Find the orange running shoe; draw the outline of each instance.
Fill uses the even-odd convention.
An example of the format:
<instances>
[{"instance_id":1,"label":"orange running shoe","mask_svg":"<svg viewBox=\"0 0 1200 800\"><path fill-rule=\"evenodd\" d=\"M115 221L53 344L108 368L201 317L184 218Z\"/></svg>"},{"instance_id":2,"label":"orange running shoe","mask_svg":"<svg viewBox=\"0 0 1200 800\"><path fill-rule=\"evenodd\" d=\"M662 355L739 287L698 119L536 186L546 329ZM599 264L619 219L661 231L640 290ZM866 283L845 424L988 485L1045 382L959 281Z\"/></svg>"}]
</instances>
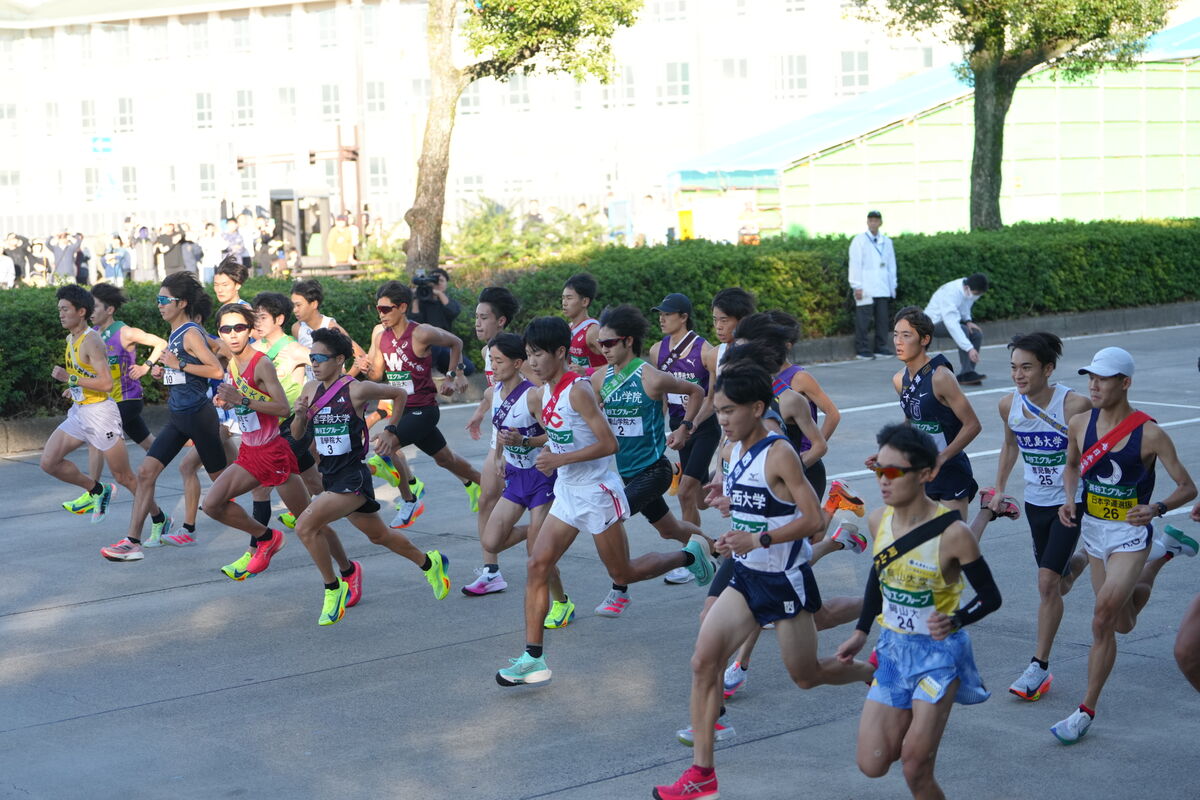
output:
<instances>
[{"instance_id":1,"label":"orange running shoe","mask_svg":"<svg viewBox=\"0 0 1200 800\"><path fill-rule=\"evenodd\" d=\"M832 480L828 495L823 507L826 512L832 514L839 510L849 511L862 518L865 514L865 506L862 500L851 493L848 484L838 480Z\"/></svg>"},{"instance_id":2,"label":"orange running shoe","mask_svg":"<svg viewBox=\"0 0 1200 800\"><path fill-rule=\"evenodd\" d=\"M671 496L676 496L678 491L680 482L682 475L682 469L681 464L672 462L673 472L671 484L668 493Z\"/></svg>"}]
</instances>

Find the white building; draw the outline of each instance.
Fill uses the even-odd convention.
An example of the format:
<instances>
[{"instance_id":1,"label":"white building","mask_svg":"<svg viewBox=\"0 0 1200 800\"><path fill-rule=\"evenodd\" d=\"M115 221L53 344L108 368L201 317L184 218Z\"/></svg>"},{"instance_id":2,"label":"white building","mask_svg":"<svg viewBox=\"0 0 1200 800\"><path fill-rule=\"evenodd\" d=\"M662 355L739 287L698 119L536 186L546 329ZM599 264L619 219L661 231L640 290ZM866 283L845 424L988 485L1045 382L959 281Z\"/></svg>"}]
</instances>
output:
<instances>
[{"instance_id":1,"label":"white building","mask_svg":"<svg viewBox=\"0 0 1200 800\"><path fill-rule=\"evenodd\" d=\"M398 221L412 198L428 88L423 1L415 0L285 3L261 0L252 6L233 0L21 0L0 5L0 228L39 236L64 226L96 234L116 229L129 213L152 223L174 218L197 224L218 219L223 201L232 209L266 207L270 188L329 186L338 207L336 161L322 155L310 166L309 151L333 152L339 139L350 145L359 126L363 199L374 214ZM667 174L681 161L925 68L951 62L958 52L935 42L900 41L843 16L845 4L829 0L648 0L637 25L614 43L619 66L612 85L578 85L566 78L533 77L472 85L462 99L455 134L447 213L451 219L480 193L522 208L537 199L542 209L623 204L667 222L662 190ZM356 207L355 164L345 166L345 207Z\"/></svg>"}]
</instances>

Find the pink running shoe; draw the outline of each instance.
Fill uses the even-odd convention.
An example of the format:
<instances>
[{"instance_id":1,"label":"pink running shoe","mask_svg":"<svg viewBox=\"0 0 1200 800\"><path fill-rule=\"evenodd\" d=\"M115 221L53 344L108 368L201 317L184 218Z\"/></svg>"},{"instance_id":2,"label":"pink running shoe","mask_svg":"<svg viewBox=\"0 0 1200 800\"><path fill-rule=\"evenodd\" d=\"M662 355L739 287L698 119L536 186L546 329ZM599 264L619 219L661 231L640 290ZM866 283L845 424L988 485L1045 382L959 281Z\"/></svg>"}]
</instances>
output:
<instances>
[{"instance_id":1,"label":"pink running shoe","mask_svg":"<svg viewBox=\"0 0 1200 800\"><path fill-rule=\"evenodd\" d=\"M652 796L658 800L711 800L719 797L718 784L717 778L714 770L707 770L707 774L694 764L687 768L676 782L669 786L656 786L653 791Z\"/></svg>"},{"instance_id":2,"label":"pink running shoe","mask_svg":"<svg viewBox=\"0 0 1200 800\"><path fill-rule=\"evenodd\" d=\"M362 594L363 572L360 562L352 561L351 563L354 569L350 576L341 578L348 584L348 597L346 603L347 608L354 606L361 600Z\"/></svg>"},{"instance_id":3,"label":"pink running shoe","mask_svg":"<svg viewBox=\"0 0 1200 800\"><path fill-rule=\"evenodd\" d=\"M1005 495L1003 499L1001 509L997 516L1009 518L1013 520L1019 520L1021 515L1020 508L1013 497ZM993 488L986 488L980 494L980 509L988 508L997 491Z\"/></svg>"},{"instance_id":4,"label":"pink running shoe","mask_svg":"<svg viewBox=\"0 0 1200 800\"><path fill-rule=\"evenodd\" d=\"M261 573L269 567L272 557L283 548L285 541L282 531L271 529L272 537L266 542L260 543L255 549L254 553L247 567L247 572L254 574Z\"/></svg>"},{"instance_id":5,"label":"pink running shoe","mask_svg":"<svg viewBox=\"0 0 1200 800\"><path fill-rule=\"evenodd\" d=\"M100 549L101 553L107 560L121 562L142 560L144 556L141 545L131 542L128 538L124 538L119 542L113 545L107 546Z\"/></svg>"}]
</instances>

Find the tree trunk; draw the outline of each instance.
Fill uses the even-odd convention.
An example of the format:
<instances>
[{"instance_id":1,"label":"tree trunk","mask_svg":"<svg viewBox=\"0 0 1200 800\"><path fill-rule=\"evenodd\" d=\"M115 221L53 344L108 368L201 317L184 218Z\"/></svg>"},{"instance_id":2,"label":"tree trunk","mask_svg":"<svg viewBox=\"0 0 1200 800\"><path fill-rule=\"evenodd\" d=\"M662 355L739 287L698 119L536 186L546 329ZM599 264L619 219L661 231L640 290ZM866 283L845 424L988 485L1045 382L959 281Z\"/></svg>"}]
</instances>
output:
<instances>
[{"instance_id":1,"label":"tree trunk","mask_svg":"<svg viewBox=\"0 0 1200 800\"><path fill-rule=\"evenodd\" d=\"M413 205L404 216L410 228L410 237L405 246L408 268L413 271L428 270L438 267L450 148L458 101L470 78L453 64L454 23L460 8L458 0L429 0L427 38L431 86L428 113L418 165L417 185Z\"/></svg>"},{"instance_id":2,"label":"tree trunk","mask_svg":"<svg viewBox=\"0 0 1200 800\"><path fill-rule=\"evenodd\" d=\"M1004 65L991 59L978 58L970 61L974 77L974 145L971 172L970 201L970 230L995 230L1002 227L1000 204L1004 132L1005 120L1022 71L1006 69Z\"/></svg>"}]
</instances>

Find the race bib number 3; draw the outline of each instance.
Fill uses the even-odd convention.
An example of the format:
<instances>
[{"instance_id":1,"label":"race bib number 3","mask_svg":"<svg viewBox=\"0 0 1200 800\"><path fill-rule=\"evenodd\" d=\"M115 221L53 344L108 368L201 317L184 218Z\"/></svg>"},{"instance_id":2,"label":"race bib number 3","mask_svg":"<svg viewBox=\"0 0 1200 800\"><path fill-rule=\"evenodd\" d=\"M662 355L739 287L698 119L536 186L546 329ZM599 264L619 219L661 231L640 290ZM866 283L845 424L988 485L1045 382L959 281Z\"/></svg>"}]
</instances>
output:
<instances>
[{"instance_id":1,"label":"race bib number 3","mask_svg":"<svg viewBox=\"0 0 1200 800\"><path fill-rule=\"evenodd\" d=\"M393 386L400 387L410 394L414 393L414 387L410 371L387 371L386 376L388 383Z\"/></svg>"},{"instance_id":2,"label":"race bib number 3","mask_svg":"<svg viewBox=\"0 0 1200 800\"><path fill-rule=\"evenodd\" d=\"M181 369L163 368L163 384L169 386L182 385L186 383L186 374Z\"/></svg>"},{"instance_id":3,"label":"race bib number 3","mask_svg":"<svg viewBox=\"0 0 1200 800\"><path fill-rule=\"evenodd\" d=\"M881 584L884 603L883 611L884 623L892 629L908 633L929 634L928 621L935 609L931 590L913 592L894 588L886 584Z\"/></svg>"},{"instance_id":4,"label":"race bib number 3","mask_svg":"<svg viewBox=\"0 0 1200 800\"><path fill-rule=\"evenodd\" d=\"M640 417L621 417L609 416L608 422L615 436L620 437L641 437L644 431L643 424L643 419Z\"/></svg>"},{"instance_id":5,"label":"race bib number 3","mask_svg":"<svg viewBox=\"0 0 1200 800\"><path fill-rule=\"evenodd\" d=\"M314 424L314 439L319 454L325 456L342 455L350 453L351 446L348 423L335 423L331 424Z\"/></svg>"}]
</instances>

